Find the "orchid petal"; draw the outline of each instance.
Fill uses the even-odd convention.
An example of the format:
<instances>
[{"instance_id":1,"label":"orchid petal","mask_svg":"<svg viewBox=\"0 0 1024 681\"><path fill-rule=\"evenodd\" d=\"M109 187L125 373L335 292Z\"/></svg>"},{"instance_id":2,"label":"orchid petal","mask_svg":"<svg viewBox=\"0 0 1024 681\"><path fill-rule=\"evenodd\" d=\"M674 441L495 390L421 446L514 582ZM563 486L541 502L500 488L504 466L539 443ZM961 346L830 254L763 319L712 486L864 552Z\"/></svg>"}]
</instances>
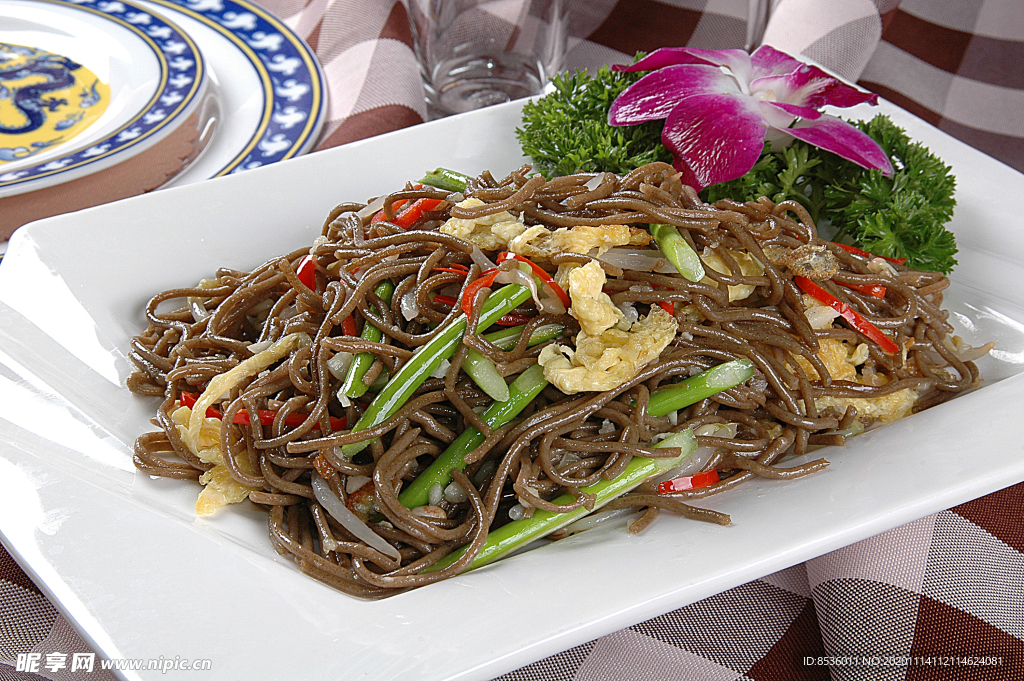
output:
<instances>
[{"instance_id":1,"label":"orchid petal","mask_svg":"<svg viewBox=\"0 0 1024 681\"><path fill-rule=\"evenodd\" d=\"M789 73L803 65L804 63L787 54L767 45L760 45L750 57L752 72L755 78L773 75L781 75Z\"/></svg>"},{"instance_id":2,"label":"orchid petal","mask_svg":"<svg viewBox=\"0 0 1024 681\"><path fill-rule=\"evenodd\" d=\"M699 190L711 185L740 177L751 169L762 152L767 124L755 100L749 97L712 94L701 94L685 98L669 113L662 135L662 142L674 155L676 168L684 172L683 181Z\"/></svg>"},{"instance_id":3,"label":"orchid petal","mask_svg":"<svg viewBox=\"0 0 1024 681\"><path fill-rule=\"evenodd\" d=\"M822 116L821 112L814 108L785 103L786 102L766 101L762 101L762 105L779 109L789 115L812 120L816 119ZM769 119L771 119L770 115L766 114Z\"/></svg>"},{"instance_id":4,"label":"orchid petal","mask_svg":"<svg viewBox=\"0 0 1024 681\"><path fill-rule=\"evenodd\" d=\"M758 103L762 114L766 120L769 127L773 128L786 129L796 122L798 118L798 114L791 113L773 102L759 101ZM818 116L820 116L817 111L812 110Z\"/></svg>"},{"instance_id":5,"label":"orchid petal","mask_svg":"<svg viewBox=\"0 0 1024 681\"><path fill-rule=\"evenodd\" d=\"M608 123L614 126L629 125L666 118L681 99L699 94L738 94L740 90L736 80L715 66L692 64L668 66L646 75L622 92L609 108Z\"/></svg>"},{"instance_id":6,"label":"orchid petal","mask_svg":"<svg viewBox=\"0 0 1024 681\"><path fill-rule=\"evenodd\" d=\"M611 67L613 71L626 72L657 70L667 66L689 64L697 64L713 66L728 66L743 83L749 82L751 73L750 56L743 50L737 49L711 50L683 47L670 47L658 49L639 61L631 65L615 65Z\"/></svg>"},{"instance_id":7,"label":"orchid petal","mask_svg":"<svg viewBox=\"0 0 1024 681\"><path fill-rule=\"evenodd\" d=\"M869 136L854 126L836 117L825 115L814 121L800 121L793 127L782 131L796 138L825 150L836 154L843 158L866 168L881 170L884 175L892 176L894 171L888 156L880 146Z\"/></svg>"},{"instance_id":8,"label":"orchid petal","mask_svg":"<svg viewBox=\"0 0 1024 681\"><path fill-rule=\"evenodd\" d=\"M842 82L816 66L803 64L798 68L788 74L766 76L757 78L750 83L751 92L773 92L775 100L785 103L816 108L828 105L839 107L849 107L865 102L876 105L878 98L877 94L866 92Z\"/></svg>"}]
</instances>

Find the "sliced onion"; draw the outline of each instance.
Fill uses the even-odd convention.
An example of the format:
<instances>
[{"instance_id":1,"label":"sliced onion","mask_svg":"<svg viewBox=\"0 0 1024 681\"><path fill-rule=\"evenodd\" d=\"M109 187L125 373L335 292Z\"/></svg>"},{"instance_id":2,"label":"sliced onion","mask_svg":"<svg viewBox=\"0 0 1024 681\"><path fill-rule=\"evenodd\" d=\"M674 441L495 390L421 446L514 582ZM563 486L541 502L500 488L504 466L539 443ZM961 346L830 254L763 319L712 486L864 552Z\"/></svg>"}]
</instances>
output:
<instances>
[{"instance_id":1,"label":"sliced onion","mask_svg":"<svg viewBox=\"0 0 1024 681\"><path fill-rule=\"evenodd\" d=\"M617 306L624 316L624 322L631 324L639 320L639 314L634 305L629 302L623 302Z\"/></svg>"},{"instance_id":2,"label":"sliced onion","mask_svg":"<svg viewBox=\"0 0 1024 681\"><path fill-rule=\"evenodd\" d=\"M474 246L471 255L472 261L484 272L497 267L495 263L490 260L482 251L478 246Z\"/></svg>"},{"instance_id":3,"label":"sliced onion","mask_svg":"<svg viewBox=\"0 0 1024 681\"><path fill-rule=\"evenodd\" d=\"M430 489L428 493L428 500L429 504L435 506L439 504L443 498L444 489L441 483L435 483Z\"/></svg>"},{"instance_id":4,"label":"sliced onion","mask_svg":"<svg viewBox=\"0 0 1024 681\"><path fill-rule=\"evenodd\" d=\"M587 182L584 186L588 191L592 191L598 188L603 182L606 174L602 172L598 173Z\"/></svg>"},{"instance_id":5,"label":"sliced onion","mask_svg":"<svg viewBox=\"0 0 1024 681\"><path fill-rule=\"evenodd\" d=\"M210 316L210 312L206 309L205 305L200 298L188 297L187 299L193 318L196 323L200 323Z\"/></svg>"},{"instance_id":6,"label":"sliced onion","mask_svg":"<svg viewBox=\"0 0 1024 681\"><path fill-rule=\"evenodd\" d=\"M384 196L379 196L357 212L357 215L362 219L370 218L382 209L384 205Z\"/></svg>"},{"instance_id":7,"label":"sliced onion","mask_svg":"<svg viewBox=\"0 0 1024 681\"><path fill-rule=\"evenodd\" d=\"M462 503L468 499L468 495L464 488L457 482L453 481L444 489L443 498L450 503Z\"/></svg>"},{"instance_id":8,"label":"sliced onion","mask_svg":"<svg viewBox=\"0 0 1024 681\"><path fill-rule=\"evenodd\" d=\"M814 305L805 309L805 315L811 328L815 330L822 330L827 329L831 326L832 322L840 313L829 306L821 305Z\"/></svg>"},{"instance_id":9,"label":"sliced onion","mask_svg":"<svg viewBox=\"0 0 1024 681\"><path fill-rule=\"evenodd\" d=\"M947 334L943 339L943 344L948 350L956 355L961 361L965 362L974 361L988 354L991 350L995 348L995 342L991 341L981 346L970 346L964 339L959 336L951 337Z\"/></svg>"},{"instance_id":10,"label":"sliced onion","mask_svg":"<svg viewBox=\"0 0 1024 681\"><path fill-rule=\"evenodd\" d=\"M618 267L625 270L641 271L674 274L679 274L676 269L663 255L659 250L645 250L621 248L616 247L610 249L598 258L601 261Z\"/></svg>"},{"instance_id":11,"label":"sliced onion","mask_svg":"<svg viewBox=\"0 0 1024 681\"><path fill-rule=\"evenodd\" d=\"M350 532L368 545L397 562L401 562L401 555L396 548L374 532L345 505L319 474L314 473L312 477L312 489L317 500L324 508L333 517Z\"/></svg>"},{"instance_id":12,"label":"sliced onion","mask_svg":"<svg viewBox=\"0 0 1024 681\"><path fill-rule=\"evenodd\" d=\"M354 355L347 352L336 352L326 363L329 371L337 380L344 380Z\"/></svg>"},{"instance_id":13,"label":"sliced onion","mask_svg":"<svg viewBox=\"0 0 1024 681\"><path fill-rule=\"evenodd\" d=\"M655 483L673 479L679 477L689 476L702 471L713 457L715 453L715 449L711 447L698 447L695 452L678 467L670 470L655 479Z\"/></svg>"},{"instance_id":14,"label":"sliced onion","mask_svg":"<svg viewBox=\"0 0 1024 681\"><path fill-rule=\"evenodd\" d=\"M338 391L336 396L341 406L346 408L352 405L352 402L348 395L345 392L343 385Z\"/></svg>"},{"instance_id":15,"label":"sliced onion","mask_svg":"<svg viewBox=\"0 0 1024 681\"><path fill-rule=\"evenodd\" d=\"M585 516L580 519L549 535L549 539L556 540L563 539L569 536L592 529L600 525L622 518L637 514L639 511L635 508L621 508L623 509L606 510L602 510Z\"/></svg>"},{"instance_id":16,"label":"sliced onion","mask_svg":"<svg viewBox=\"0 0 1024 681\"><path fill-rule=\"evenodd\" d=\"M449 360L443 359L435 371L431 375L432 378L444 378L446 375L451 365Z\"/></svg>"},{"instance_id":17,"label":"sliced onion","mask_svg":"<svg viewBox=\"0 0 1024 681\"><path fill-rule=\"evenodd\" d=\"M516 260L510 259L502 263L499 274L495 278L495 283L522 285L530 290L532 297L541 313L558 314L566 314L566 307L547 283L539 290L533 276L520 269Z\"/></svg>"},{"instance_id":18,"label":"sliced onion","mask_svg":"<svg viewBox=\"0 0 1024 681\"><path fill-rule=\"evenodd\" d=\"M417 292L417 288L413 288L403 296L400 301L400 308L403 316L408 322L414 319L419 315L418 305L416 301Z\"/></svg>"},{"instance_id":19,"label":"sliced onion","mask_svg":"<svg viewBox=\"0 0 1024 681\"><path fill-rule=\"evenodd\" d=\"M348 476L346 480L346 492L350 494L353 493L373 480L369 477L365 476Z\"/></svg>"},{"instance_id":20,"label":"sliced onion","mask_svg":"<svg viewBox=\"0 0 1024 681\"><path fill-rule=\"evenodd\" d=\"M250 344L247 349L254 355L267 349L273 344L273 341L267 340L259 342Z\"/></svg>"}]
</instances>

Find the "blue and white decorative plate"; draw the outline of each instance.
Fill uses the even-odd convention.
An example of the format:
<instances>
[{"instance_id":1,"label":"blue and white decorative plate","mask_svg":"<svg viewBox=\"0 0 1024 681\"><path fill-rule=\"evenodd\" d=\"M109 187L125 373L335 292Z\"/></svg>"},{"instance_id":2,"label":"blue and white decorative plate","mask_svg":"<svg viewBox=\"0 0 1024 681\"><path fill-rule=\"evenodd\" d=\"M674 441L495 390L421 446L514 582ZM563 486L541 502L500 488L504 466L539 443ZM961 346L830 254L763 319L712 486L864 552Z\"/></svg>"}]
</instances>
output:
<instances>
[{"instance_id":1,"label":"blue and white decorative plate","mask_svg":"<svg viewBox=\"0 0 1024 681\"><path fill-rule=\"evenodd\" d=\"M204 58L192 37L156 12L124 0L4 0L0 5L0 83L0 104L5 106L0 133L0 199L70 181L113 166L151 147L179 127L200 105L208 85ZM105 85L109 99L101 116L80 132L74 131L80 108L101 97ZM49 127L58 131L56 136L25 138L26 131L38 133L50 115L63 117ZM78 73L88 73L88 80L73 80ZM44 79L33 78L33 70Z\"/></svg>"},{"instance_id":2,"label":"blue and white decorative plate","mask_svg":"<svg viewBox=\"0 0 1024 681\"><path fill-rule=\"evenodd\" d=\"M265 10L244 0L137 0L143 5L164 14L193 36L205 56L220 108L221 122L203 154L195 163L165 186L178 186L265 165L301 155L312 149L325 121L327 109L326 82L320 66L311 49L280 20Z\"/></svg>"}]
</instances>

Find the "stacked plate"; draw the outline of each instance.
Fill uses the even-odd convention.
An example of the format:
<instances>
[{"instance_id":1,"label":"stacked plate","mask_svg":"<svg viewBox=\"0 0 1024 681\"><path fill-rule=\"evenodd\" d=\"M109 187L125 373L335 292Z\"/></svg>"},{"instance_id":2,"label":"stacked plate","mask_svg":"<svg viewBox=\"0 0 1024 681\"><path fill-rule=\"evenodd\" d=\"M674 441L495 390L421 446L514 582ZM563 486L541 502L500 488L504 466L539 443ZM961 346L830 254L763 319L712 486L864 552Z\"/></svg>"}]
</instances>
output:
<instances>
[{"instance_id":1,"label":"stacked plate","mask_svg":"<svg viewBox=\"0 0 1024 681\"><path fill-rule=\"evenodd\" d=\"M316 141L326 113L326 87L321 69L309 47L277 18L245 0L5 0L0 6L0 243L24 223L173 185L182 185L275 162L305 153Z\"/></svg>"}]
</instances>

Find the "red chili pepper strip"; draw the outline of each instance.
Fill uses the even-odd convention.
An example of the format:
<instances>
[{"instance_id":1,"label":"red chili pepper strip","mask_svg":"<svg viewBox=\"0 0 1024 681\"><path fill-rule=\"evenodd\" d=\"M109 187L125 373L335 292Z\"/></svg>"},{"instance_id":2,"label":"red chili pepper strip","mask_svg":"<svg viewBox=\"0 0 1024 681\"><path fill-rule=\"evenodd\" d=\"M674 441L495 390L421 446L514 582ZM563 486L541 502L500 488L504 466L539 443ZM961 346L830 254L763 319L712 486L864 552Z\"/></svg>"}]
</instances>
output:
<instances>
[{"instance_id":1,"label":"red chili pepper strip","mask_svg":"<svg viewBox=\"0 0 1024 681\"><path fill-rule=\"evenodd\" d=\"M395 217L392 223L404 229L407 229L420 219L425 211L429 211L434 209L443 201L440 199L422 198L417 200Z\"/></svg>"},{"instance_id":2,"label":"red chili pepper strip","mask_svg":"<svg viewBox=\"0 0 1024 681\"><path fill-rule=\"evenodd\" d=\"M840 282L833 282L845 287L880 299L884 299L886 294L886 287L878 284L855 284Z\"/></svg>"},{"instance_id":3,"label":"red chili pepper strip","mask_svg":"<svg viewBox=\"0 0 1024 681\"><path fill-rule=\"evenodd\" d=\"M674 302L667 302L664 301L656 303L667 313L674 316Z\"/></svg>"},{"instance_id":4,"label":"red chili pepper strip","mask_svg":"<svg viewBox=\"0 0 1024 681\"><path fill-rule=\"evenodd\" d=\"M296 274L301 283L311 290L316 291L315 272L316 274L316 262L312 255L306 255L300 260L296 270Z\"/></svg>"},{"instance_id":5,"label":"red chili pepper strip","mask_svg":"<svg viewBox=\"0 0 1024 681\"><path fill-rule=\"evenodd\" d=\"M341 325L342 331L345 335L350 336L357 336L357 329L355 320L353 316L349 316L343 320Z\"/></svg>"},{"instance_id":6,"label":"red chili pepper strip","mask_svg":"<svg viewBox=\"0 0 1024 681\"><path fill-rule=\"evenodd\" d=\"M403 207L410 203L406 198L392 203L392 212L397 215ZM380 210L375 214L371 220L371 224L374 223L385 220L385 210ZM422 184L414 185L414 189L422 189Z\"/></svg>"},{"instance_id":7,"label":"red chili pepper strip","mask_svg":"<svg viewBox=\"0 0 1024 681\"><path fill-rule=\"evenodd\" d=\"M795 276L794 281L802 290L813 298L837 311L842 318L855 329L877 344L884 351L889 354L899 353L899 348L895 342L850 306L836 298L813 281L805 277Z\"/></svg>"},{"instance_id":8,"label":"red chili pepper strip","mask_svg":"<svg viewBox=\"0 0 1024 681\"><path fill-rule=\"evenodd\" d=\"M533 317L529 316L525 316L513 313L509 313L496 320L495 324L503 326L516 326L524 324L530 321Z\"/></svg>"},{"instance_id":9,"label":"red chili pepper strip","mask_svg":"<svg viewBox=\"0 0 1024 681\"><path fill-rule=\"evenodd\" d=\"M496 320L495 324L503 326L515 326L524 324L532 319L532 316L526 316L517 314L513 312L505 315ZM440 294L434 296L433 301L437 303L451 307L457 303L456 299L450 296Z\"/></svg>"},{"instance_id":10,"label":"red chili pepper strip","mask_svg":"<svg viewBox=\"0 0 1024 681\"><path fill-rule=\"evenodd\" d=\"M285 418L285 425L294 428L305 422L309 415L304 413L290 413ZM257 412L261 425L272 425L278 411L261 409ZM192 408L198 399L198 394L184 391L180 393L180 401L182 406ZM242 409L236 412L232 423L246 425L252 423L247 410ZM332 430L343 430L346 426L346 419L330 416ZM222 415L218 408L208 407L206 413L206 417L221 419Z\"/></svg>"},{"instance_id":11,"label":"red chili pepper strip","mask_svg":"<svg viewBox=\"0 0 1024 681\"><path fill-rule=\"evenodd\" d=\"M490 287L493 283L500 271L495 268L483 273L481 277L468 284L463 292L462 303L462 308L468 318L472 313L472 302L477 292L483 288Z\"/></svg>"},{"instance_id":12,"label":"red chili pepper strip","mask_svg":"<svg viewBox=\"0 0 1024 681\"><path fill-rule=\"evenodd\" d=\"M690 476L677 478L661 482L658 486L658 492L661 494L666 494L704 487L714 484L720 481L719 475L716 469L711 470Z\"/></svg>"},{"instance_id":13,"label":"red chili pepper strip","mask_svg":"<svg viewBox=\"0 0 1024 681\"><path fill-rule=\"evenodd\" d=\"M445 272L459 274L464 276L468 274L468 269L464 270L454 269L454 264L452 268L443 268L439 267L433 268L433 271Z\"/></svg>"},{"instance_id":14,"label":"red chili pepper strip","mask_svg":"<svg viewBox=\"0 0 1024 681\"><path fill-rule=\"evenodd\" d=\"M506 252L501 252L496 260L499 265L507 260L512 259L525 263L531 266L534 274L556 294L566 309L570 308L571 302L569 297L562 287L556 283L552 276L540 267L528 259L517 254Z\"/></svg>"},{"instance_id":15,"label":"red chili pepper strip","mask_svg":"<svg viewBox=\"0 0 1024 681\"><path fill-rule=\"evenodd\" d=\"M908 259L905 258L892 258L884 256L878 256L853 246L837 242L830 242L851 253L866 258L880 257L883 259L896 264L904 265Z\"/></svg>"},{"instance_id":16,"label":"red chili pepper strip","mask_svg":"<svg viewBox=\"0 0 1024 681\"><path fill-rule=\"evenodd\" d=\"M434 296L433 301L440 304L445 305L450 307L455 305L457 301L454 297L441 294Z\"/></svg>"}]
</instances>

